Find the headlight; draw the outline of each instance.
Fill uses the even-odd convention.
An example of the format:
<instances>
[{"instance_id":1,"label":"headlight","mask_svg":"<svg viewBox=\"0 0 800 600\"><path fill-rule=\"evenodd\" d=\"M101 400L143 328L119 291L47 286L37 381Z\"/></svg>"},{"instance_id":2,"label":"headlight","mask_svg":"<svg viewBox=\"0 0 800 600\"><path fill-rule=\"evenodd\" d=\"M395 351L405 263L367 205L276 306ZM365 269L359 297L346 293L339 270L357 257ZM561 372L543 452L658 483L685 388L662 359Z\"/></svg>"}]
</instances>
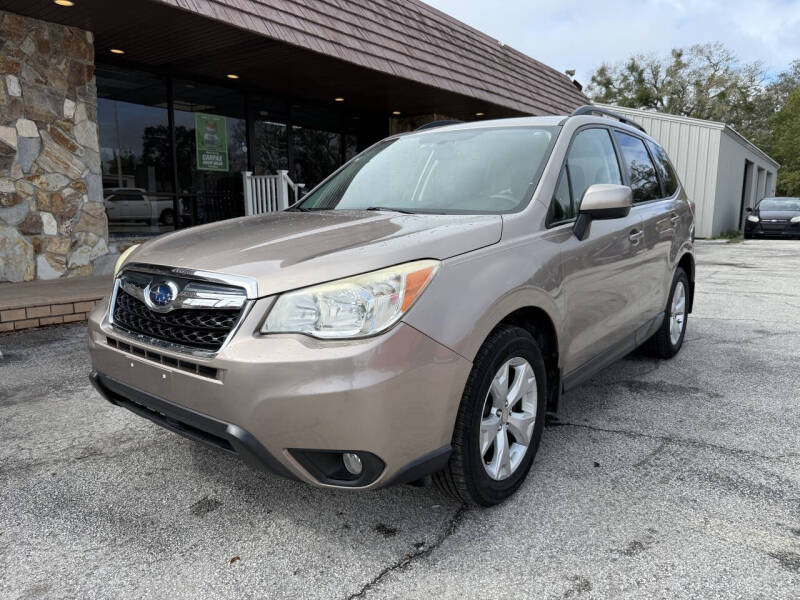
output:
<instances>
[{"instance_id":1,"label":"headlight","mask_svg":"<svg viewBox=\"0 0 800 600\"><path fill-rule=\"evenodd\" d=\"M261 330L262 333L304 333L314 337L328 339L365 337L382 332L398 321L425 289L439 269L440 262L435 260L421 260L283 294L276 300Z\"/></svg>"},{"instance_id":2,"label":"headlight","mask_svg":"<svg viewBox=\"0 0 800 600\"><path fill-rule=\"evenodd\" d=\"M758 216L753 215L749 215L747 218L747 220L754 223L758 223L760 220Z\"/></svg>"},{"instance_id":3,"label":"headlight","mask_svg":"<svg viewBox=\"0 0 800 600\"><path fill-rule=\"evenodd\" d=\"M124 263L128 257L140 244L134 244L125 251L121 253L115 264L114 271L114 277L116 277Z\"/></svg>"},{"instance_id":4,"label":"headlight","mask_svg":"<svg viewBox=\"0 0 800 600\"><path fill-rule=\"evenodd\" d=\"M790 220L791 223L800 223L800 215L793 217Z\"/></svg>"}]
</instances>

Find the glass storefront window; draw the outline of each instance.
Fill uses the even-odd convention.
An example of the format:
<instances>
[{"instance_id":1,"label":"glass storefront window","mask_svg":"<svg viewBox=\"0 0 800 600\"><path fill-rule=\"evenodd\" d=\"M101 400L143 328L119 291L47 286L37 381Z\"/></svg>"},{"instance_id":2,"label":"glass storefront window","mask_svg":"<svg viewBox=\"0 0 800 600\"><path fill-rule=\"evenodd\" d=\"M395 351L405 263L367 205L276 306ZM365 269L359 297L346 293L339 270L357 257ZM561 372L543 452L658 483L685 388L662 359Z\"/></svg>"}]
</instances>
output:
<instances>
[{"instance_id":1,"label":"glass storefront window","mask_svg":"<svg viewBox=\"0 0 800 600\"><path fill-rule=\"evenodd\" d=\"M294 182L305 184L305 189L310 190L342 164L342 137L340 133L294 126L292 130L294 148L293 149L293 164L290 172L290 176Z\"/></svg>"},{"instance_id":2,"label":"glass storefront window","mask_svg":"<svg viewBox=\"0 0 800 600\"><path fill-rule=\"evenodd\" d=\"M173 229L174 222L172 176L170 172L171 160L169 138L166 86L164 79L150 74L99 66L97 72L98 104L98 118L104 199L109 225L109 234L116 237L158 234Z\"/></svg>"},{"instance_id":3,"label":"glass storefront window","mask_svg":"<svg viewBox=\"0 0 800 600\"><path fill-rule=\"evenodd\" d=\"M242 172L247 170L247 137L243 94L235 90L188 81L176 80L174 84L174 110L179 188L185 211L183 218L186 225L210 222L244 215Z\"/></svg>"},{"instance_id":4,"label":"glass storefront window","mask_svg":"<svg viewBox=\"0 0 800 600\"><path fill-rule=\"evenodd\" d=\"M260 120L255 122L254 127L253 151L255 174L273 174L279 170L288 170L288 143L287 126L282 123Z\"/></svg>"},{"instance_id":5,"label":"glass storefront window","mask_svg":"<svg viewBox=\"0 0 800 600\"><path fill-rule=\"evenodd\" d=\"M355 134L358 115L345 115L322 106L293 102L289 99L257 92L248 94L235 85L217 85L160 75L110 64L97 64L98 114L104 194L111 236L139 237L159 234L173 229L235 217L244 214L242 171L252 170L257 174L270 174L286 169L293 180L309 190L357 153L362 138ZM170 129L169 108L172 109L174 129Z\"/></svg>"}]
</instances>

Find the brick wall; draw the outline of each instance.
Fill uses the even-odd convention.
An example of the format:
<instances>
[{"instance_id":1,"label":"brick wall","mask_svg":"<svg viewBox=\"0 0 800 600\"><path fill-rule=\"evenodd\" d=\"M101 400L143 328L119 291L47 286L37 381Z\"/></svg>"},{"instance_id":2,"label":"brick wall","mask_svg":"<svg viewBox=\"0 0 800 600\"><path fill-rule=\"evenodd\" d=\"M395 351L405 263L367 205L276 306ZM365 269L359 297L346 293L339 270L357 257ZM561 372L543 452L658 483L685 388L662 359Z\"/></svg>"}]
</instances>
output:
<instances>
[{"instance_id":1,"label":"brick wall","mask_svg":"<svg viewBox=\"0 0 800 600\"><path fill-rule=\"evenodd\" d=\"M0 310L0 332L6 332L41 326L60 324L86 320L89 313L100 299L54 304L48 304Z\"/></svg>"}]
</instances>

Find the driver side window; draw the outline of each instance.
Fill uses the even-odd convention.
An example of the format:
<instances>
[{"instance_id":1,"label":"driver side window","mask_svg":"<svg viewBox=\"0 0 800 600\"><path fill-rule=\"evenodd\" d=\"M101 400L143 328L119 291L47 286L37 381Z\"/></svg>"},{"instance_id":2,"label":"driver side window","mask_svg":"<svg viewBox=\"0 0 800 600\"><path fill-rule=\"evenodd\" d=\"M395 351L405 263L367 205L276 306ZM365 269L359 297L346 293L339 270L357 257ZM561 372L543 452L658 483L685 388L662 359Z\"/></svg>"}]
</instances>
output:
<instances>
[{"instance_id":1,"label":"driver side window","mask_svg":"<svg viewBox=\"0 0 800 600\"><path fill-rule=\"evenodd\" d=\"M574 138L557 186L551 206L552 222L568 221L575 218L585 191L593 184L604 183L621 184L622 180L620 168L609 131L604 128L581 129Z\"/></svg>"}]
</instances>

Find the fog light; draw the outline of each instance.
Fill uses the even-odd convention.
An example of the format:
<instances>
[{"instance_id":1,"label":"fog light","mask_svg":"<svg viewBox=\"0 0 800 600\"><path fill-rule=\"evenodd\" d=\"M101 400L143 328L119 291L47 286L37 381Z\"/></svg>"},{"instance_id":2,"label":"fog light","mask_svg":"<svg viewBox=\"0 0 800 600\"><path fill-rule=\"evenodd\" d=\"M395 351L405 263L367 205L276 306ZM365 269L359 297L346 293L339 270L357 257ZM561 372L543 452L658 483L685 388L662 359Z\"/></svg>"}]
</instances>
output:
<instances>
[{"instance_id":1,"label":"fog light","mask_svg":"<svg viewBox=\"0 0 800 600\"><path fill-rule=\"evenodd\" d=\"M361 459L357 454L348 452L344 452L342 456L343 463L346 469L350 474L355 475L359 475L362 471L363 467Z\"/></svg>"}]
</instances>

